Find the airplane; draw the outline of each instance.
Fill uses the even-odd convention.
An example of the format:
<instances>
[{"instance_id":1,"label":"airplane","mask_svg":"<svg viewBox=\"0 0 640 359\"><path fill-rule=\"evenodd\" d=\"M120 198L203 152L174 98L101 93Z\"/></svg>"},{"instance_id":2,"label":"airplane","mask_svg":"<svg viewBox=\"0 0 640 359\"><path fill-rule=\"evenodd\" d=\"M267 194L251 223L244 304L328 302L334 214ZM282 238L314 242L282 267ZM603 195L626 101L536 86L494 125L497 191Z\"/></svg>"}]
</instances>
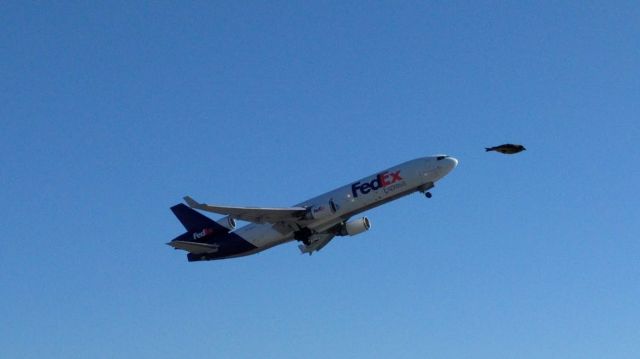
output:
<instances>
[{"instance_id":1,"label":"airplane","mask_svg":"<svg viewBox=\"0 0 640 359\"><path fill-rule=\"evenodd\" d=\"M369 230L372 224L367 217L351 219L355 215L416 192L421 192L428 198L432 197L430 189L457 166L458 160L445 154L414 159L389 168L293 206L284 208L236 207L213 205L198 202L187 195L183 198L187 205L180 203L170 208L187 231L167 243L173 248L188 251L187 258L188 262L222 259L251 255L281 244L295 240L300 242L299 247L302 254L311 254L322 249L336 236L353 236ZM215 213L225 216L216 221L202 214L194 209ZM236 230L236 220L253 222Z\"/></svg>"}]
</instances>

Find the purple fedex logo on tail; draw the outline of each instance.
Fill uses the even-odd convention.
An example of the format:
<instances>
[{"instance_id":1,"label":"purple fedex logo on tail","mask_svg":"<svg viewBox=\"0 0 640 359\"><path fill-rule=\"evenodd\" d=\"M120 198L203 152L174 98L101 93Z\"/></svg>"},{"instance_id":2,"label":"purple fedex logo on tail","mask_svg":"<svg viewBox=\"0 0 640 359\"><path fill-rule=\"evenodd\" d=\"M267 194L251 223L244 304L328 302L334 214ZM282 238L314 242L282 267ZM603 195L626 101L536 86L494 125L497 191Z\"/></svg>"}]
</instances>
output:
<instances>
[{"instance_id":1,"label":"purple fedex logo on tail","mask_svg":"<svg viewBox=\"0 0 640 359\"><path fill-rule=\"evenodd\" d=\"M196 240L203 238L214 232L213 229L209 228L204 228L202 231L193 233L193 239Z\"/></svg>"},{"instance_id":2,"label":"purple fedex logo on tail","mask_svg":"<svg viewBox=\"0 0 640 359\"><path fill-rule=\"evenodd\" d=\"M393 172L384 172L377 175L369 182L363 182L365 183L357 182L351 185L353 197L357 198L359 194L366 194L371 191L375 191L382 188L395 184L403 180L403 179L400 175L400 170Z\"/></svg>"}]
</instances>

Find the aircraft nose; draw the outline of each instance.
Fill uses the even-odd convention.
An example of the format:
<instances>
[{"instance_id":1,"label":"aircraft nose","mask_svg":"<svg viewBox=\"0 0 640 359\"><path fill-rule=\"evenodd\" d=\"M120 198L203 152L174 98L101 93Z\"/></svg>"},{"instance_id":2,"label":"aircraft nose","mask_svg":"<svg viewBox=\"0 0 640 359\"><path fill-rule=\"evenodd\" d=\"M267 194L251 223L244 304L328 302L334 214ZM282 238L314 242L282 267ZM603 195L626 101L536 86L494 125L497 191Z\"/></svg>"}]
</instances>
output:
<instances>
[{"instance_id":1,"label":"aircraft nose","mask_svg":"<svg viewBox=\"0 0 640 359\"><path fill-rule=\"evenodd\" d=\"M451 157L448 157L442 160L443 169L444 174L448 174L451 171L457 166L458 162L459 161L455 158Z\"/></svg>"},{"instance_id":2,"label":"aircraft nose","mask_svg":"<svg viewBox=\"0 0 640 359\"><path fill-rule=\"evenodd\" d=\"M447 159L450 161L451 165L451 169L455 168L458 164L458 160L456 158L450 157Z\"/></svg>"}]
</instances>

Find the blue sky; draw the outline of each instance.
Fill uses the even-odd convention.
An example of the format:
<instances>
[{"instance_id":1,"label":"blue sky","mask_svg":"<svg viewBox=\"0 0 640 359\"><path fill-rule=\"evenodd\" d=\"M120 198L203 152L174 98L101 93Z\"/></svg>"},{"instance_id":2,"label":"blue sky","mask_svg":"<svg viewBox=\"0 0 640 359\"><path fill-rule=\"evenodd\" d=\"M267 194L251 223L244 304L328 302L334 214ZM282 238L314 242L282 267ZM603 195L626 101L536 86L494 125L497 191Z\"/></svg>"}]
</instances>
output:
<instances>
[{"instance_id":1,"label":"blue sky","mask_svg":"<svg viewBox=\"0 0 640 359\"><path fill-rule=\"evenodd\" d=\"M640 87L640 7L636 2L263 2L198 3L67 2L63 4L4 2L0 7L0 129L1 197L0 304L2 320L1 358L217 357L262 358L416 358L420 357L631 358L640 357L640 248L638 151ZM338 238L314 256L301 256L292 242L248 258L188 264L184 255L163 244L183 231L168 209L187 194L207 202L232 205L288 206L405 160L444 152L460 159L459 167L435 187L432 200L416 194L368 212L373 228L360 236ZM484 152L484 147L507 142L523 143L529 150L513 157Z\"/></svg>"}]
</instances>

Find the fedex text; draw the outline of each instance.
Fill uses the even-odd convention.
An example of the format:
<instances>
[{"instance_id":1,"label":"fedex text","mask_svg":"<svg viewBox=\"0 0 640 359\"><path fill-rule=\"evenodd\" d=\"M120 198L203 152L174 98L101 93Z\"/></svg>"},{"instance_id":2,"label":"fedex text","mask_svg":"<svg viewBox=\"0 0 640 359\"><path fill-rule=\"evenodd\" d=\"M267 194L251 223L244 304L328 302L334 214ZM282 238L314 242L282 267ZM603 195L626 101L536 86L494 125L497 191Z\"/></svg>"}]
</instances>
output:
<instances>
[{"instance_id":1,"label":"fedex text","mask_svg":"<svg viewBox=\"0 0 640 359\"><path fill-rule=\"evenodd\" d=\"M393 172L392 171L381 173L374 177L374 179L369 182L363 182L365 183L357 182L352 185L352 194L354 198L357 198L359 194L366 194L371 191L375 191L382 188L383 189L387 188L388 186L396 184L397 185L393 187L402 187L398 186L403 179L400 175L400 170Z\"/></svg>"},{"instance_id":2,"label":"fedex text","mask_svg":"<svg viewBox=\"0 0 640 359\"><path fill-rule=\"evenodd\" d=\"M213 233L213 230L209 228L204 228L202 231L193 233L193 239L196 240L205 237L210 234Z\"/></svg>"}]
</instances>

